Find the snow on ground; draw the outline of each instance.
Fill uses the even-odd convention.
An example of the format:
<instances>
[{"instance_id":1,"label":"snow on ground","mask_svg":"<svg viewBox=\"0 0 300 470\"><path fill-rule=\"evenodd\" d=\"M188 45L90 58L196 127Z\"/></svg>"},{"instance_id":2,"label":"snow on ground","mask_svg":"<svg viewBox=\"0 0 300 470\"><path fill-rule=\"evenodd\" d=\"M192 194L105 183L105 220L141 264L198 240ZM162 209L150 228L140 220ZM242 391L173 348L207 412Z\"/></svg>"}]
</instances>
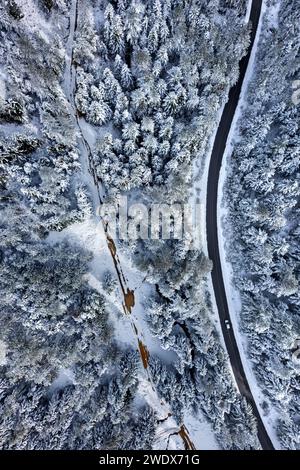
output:
<instances>
[{"instance_id":1,"label":"snow on ground","mask_svg":"<svg viewBox=\"0 0 300 470\"><path fill-rule=\"evenodd\" d=\"M113 312L110 316L114 329L114 336L117 341L120 348L125 349L130 345L135 348L136 346L136 338L133 332L131 324L125 316L122 307L122 305L116 291L109 294L103 290L103 286L100 280L91 272L86 275L86 280L88 281L89 285L103 295L106 299L109 305L114 307Z\"/></svg>"},{"instance_id":2,"label":"snow on ground","mask_svg":"<svg viewBox=\"0 0 300 470\"><path fill-rule=\"evenodd\" d=\"M70 243L79 246L83 249L89 250L94 255L89 267L89 273L85 276L90 285L106 297L106 300L115 307L114 312L111 316L115 329L115 335L117 340L126 345L130 344L135 346L135 340L130 323L124 316L122 306L120 299L114 291L110 296L104 289L101 281L105 272L110 271L114 277L115 272L111 256L107 246L106 239L102 225L96 217L92 217L82 222L73 224L69 226L60 232L56 232L52 231L47 238L48 243L52 244L66 239Z\"/></svg>"},{"instance_id":3,"label":"snow on ground","mask_svg":"<svg viewBox=\"0 0 300 470\"><path fill-rule=\"evenodd\" d=\"M95 145L97 140L99 140L106 135L109 134L116 138L120 137L119 131L117 131L114 125L111 121L106 124L102 125L101 127L93 125L89 123L83 118L79 118L79 124L82 131L85 139L88 143L92 149Z\"/></svg>"},{"instance_id":4,"label":"snow on ground","mask_svg":"<svg viewBox=\"0 0 300 470\"><path fill-rule=\"evenodd\" d=\"M79 120L79 124L82 131L86 140L87 141L91 148L93 148L98 138L99 140L104 133L101 126L101 129L99 127L97 128L94 126L88 123L85 119L81 118ZM99 131L101 130L101 134Z\"/></svg>"},{"instance_id":5,"label":"snow on ground","mask_svg":"<svg viewBox=\"0 0 300 470\"><path fill-rule=\"evenodd\" d=\"M153 389L149 381L145 378L141 376L139 383L137 396L135 399L135 405L139 408L139 401L146 401L150 407L154 409L157 413L158 419L164 420L157 426L153 448L155 450L162 450L166 449L166 445L170 434L178 432L178 426L172 416L167 416L170 411L160 399L157 394ZM182 449L182 439L175 435L170 438L168 449L171 450Z\"/></svg>"},{"instance_id":6,"label":"snow on ground","mask_svg":"<svg viewBox=\"0 0 300 470\"><path fill-rule=\"evenodd\" d=\"M0 70L0 107L2 103L5 102L6 96L6 75L3 69L1 67Z\"/></svg>"},{"instance_id":7,"label":"snow on ground","mask_svg":"<svg viewBox=\"0 0 300 470\"><path fill-rule=\"evenodd\" d=\"M114 306L110 317L113 323L115 331L115 337L121 348L128 346L137 348L137 339L133 332L130 317L124 315L119 295L115 293L107 294L103 288L101 280L104 272L108 270L114 274L114 268L111 256L108 249L102 225L96 217L92 217L82 222L73 224L59 232L51 232L47 238L48 243L53 244L66 239L69 243L73 243L87 249L93 253L93 258L89 267L89 272L86 276L89 284L103 294L109 303ZM129 287L135 290L135 305L132 316L139 331L140 336L147 347L151 355L158 355L164 363L169 364L175 361L177 356L174 352L163 350L160 345L159 340L151 335L145 316L144 304L152 293L153 286L144 281L144 274L137 270L123 252L118 248L118 254L122 266L126 266L125 274ZM147 401L157 412L159 419L164 419L170 411L169 406L160 399L142 370L139 379L138 395L135 401ZM199 442L199 449L206 448L216 448L216 444L207 422L202 418L198 420L189 415L188 420L189 424L185 423L192 441ZM174 432L178 432L178 426L171 416L157 427L155 449L161 449L165 448L168 436ZM182 439L175 435L170 438L169 449L182 449ZM58 386L65 376L62 372L51 386Z\"/></svg>"},{"instance_id":8,"label":"snow on ground","mask_svg":"<svg viewBox=\"0 0 300 470\"><path fill-rule=\"evenodd\" d=\"M261 19L259 23L256 38L253 47L243 86L239 103L237 110L235 114L223 160L223 164L220 173L220 177L218 189L218 217L221 222L218 225L219 247L224 280L229 309L232 314L231 319L246 375L264 423L273 443L276 447L280 448L275 432L274 423L277 417L276 412L272 411L268 416L264 416L264 413L260 405L264 399L258 386L246 354L247 346L246 338L243 338L239 330L238 322L238 318L241 308L241 304L239 294L234 288L232 284L232 267L226 258L225 243L225 238L223 238L223 220L226 213L226 208L222 204L222 200L223 188L226 176L226 171L225 164L232 150L233 145L233 141L237 142L238 136L234 132L242 111L246 104L245 97L245 91L252 73L257 46L262 24L262 18L266 13L267 8L264 1L263 3ZM206 225L206 213L207 181L210 161L207 157L203 168L199 168L199 163L194 161L194 175L196 182L192 198L192 205L201 201L200 212L201 241L204 253L208 256L207 246ZM226 348L218 315L211 275L208 275L208 288L212 304L213 320L218 331L222 345L226 351ZM269 24L275 27L277 23L278 12L280 3L275 2L268 10L268 20ZM210 140L208 147L207 155L211 154L214 141L225 103L223 103L218 112L216 123L216 129ZM247 11L248 19L250 13L251 5L251 1L249 1ZM232 379L236 386L234 375L231 368Z\"/></svg>"},{"instance_id":9,"label":"snow on ground","mask_svg":"<svg viewBox=\"0 0 300 470\"><path fill-rule=\"evenodd\" d=\"M104 295L110 304L115 308L111 309L110 317L114 326L114 335L119 345L123 349L129 345L137 350L137 339L133 331L130 315L125 317L119 296L114 292L110 295L104 290L101 281L104 272L109 270L114 274L115 272L111 256L107 247L106 240L102 226L96 218L91 218L80 223L76 223L69 226L60 232L51 231L46 241L51 244L66 240L92 252L93 258L90 264L90 270L86 277L90 285ZM170 410L159 398L144 373L143 369L139 378L139 385L137 401L146 400L157 412L159 419L163 419ZM171 354L160 349L159 342L146 333L144 327L142 337L149 350L150 354L158 354L166 362L173 360ZM70 373L63 369L50 387L58 388L67 384L70 379ZM139 285L142 281L141 276L136 270L132 274L127 264L126 276L127 276L131 286ZM165 435L164 444L166 443L166 435L169 435L168 429L173 428L177 431L178 427L173 419L170 417L167 423L162 426L162 422L158 427L157 433L165 429L164 437ZM172 437L170 441L170 448L180 448L181 439ZM142 310L141 300L137 300L135 317L138 318ZM143 299L147 298L147 288L144 287L144 291L141 295Z\"/></svg>"},{"instance_id":10,"label":"snow on ground","mask_svg":"<svg viewBox=\"0 0 300 470\"><path fill-rule=\"evenodd\" d=\"M39 125L36 125L32 124L32 122L24 124L20 124L5 122L6 123L1 123L1 126L0 131L1 135L5 137L5 138L13 136L15 134L27 132L30 134L34 134L38 137L42 135L38 126ZM0 104L1 106L1 101Z\"/></svg>"},{"instance_id":11,"label":"snow on ground","mask_svg":"<svg viewBox=\"0 0 300 470\"><path fill-rule=\"evenodd\" d=\"M104 295L109 303L115 306L115 315L111 315L115 330L116 339L122 343L130 344L136 346L136 339L133 333L131 325L130 318L124 315L121 301L122 297L119 294L119 286L116 292L109 294L104 291L101 281L105 272L110 271L115 277L115 271L110 252L108 249L104 232L101 222L95 216L82 222L73 224L60 232L51 231L47 239L48 243L52 244L64 240L66 240L92 252L93 258L89 267L89 272L86 277L90 285ZM145 309L144 305L153 291L153 287L149 283L143 282L144 278L143 273L139 272L119 249L118 254L122 266L126 266L126 270L125 275L130 289L135 289L135 306L133 310L132 316L139 324L144 343L146 344L150 354L159 356L164 363L172 363L177 359L177 355L173 352L162 349L159 342L159 339L152 336L145 318Z\"/></svg>"},{"instance_id":12,"label":"snow on ground","mask_svg":"<svg viewBox=\"0 0 300 470\"><path fill-rule=\"evenodd\" d=\"M207 184L210 160L209 158L205 158L204 165L196 159L193 164L193 177L194 185L192 194L190 200L194 213L195 211L195 204L200 204L200 245L206 257L208 257L208 255L206 225L206 212L207 190ZM212 319L219 334L220 340L223 347L226 350L225 344L219 319L213 287L211 274L207 275L208 290L212 304ZM211 155L212 149L219 124L225 104L225 101L220 107L217 114L215 130L211 136L208 142L206 156Z\"/></svg>"},{"instance_id":13,"label":"snow on ground","mask_svg":"<svg viewBox=\"0 0 300 470\"><path fill-rule=\"evenodd\" d=\"M221 449L216 439L213 431L211 426L204 417L199 411L196 416L190 413L186 413L184 417L184 422L188 430L194 444L197 450L221 450Z\"/></svg>"},{"instance_id":14,"label":"snow on ground","mask_svg":"<svg viewBox=\"0 0 300 470\"><path fill-rule=\"evenodd\" d=\"M201 248L204 254L208 257L207 235L206 228L206 213L207 191L207 184L210 161L210 158L206 158L203 166L196 160L194 161L193 168L193 173L195 182L190 202L194 208L195 203L200 203L200 231L201 229L200 240ZM226 351L226 347L219 318L211 274L210 272L207 277L207 288L212 306L211 311L211 318L219 335L220 342L225 352ZM225 100L220 107L217 114L215 130L210 137L207 149L206 155L209 156L211 155L217 131L225 105ZM233 382L238 390L238 388L233 371L229 359L227 362L232 378Z\"/></svg>"},{"instance_id":15,"label":"snow on ground","mask_svg":"<svg viewBox=\"0 0 300 470\"><path fill-rule=\"evenodd\" d=\"M47 23L47 22L38 7L36 3L32 0L15 0L19 7L21 7L24 17L19 21L27 26L33 31L39 32L40 35L42 33L42 29L50 31L51 29L51 25Z\"/></svg>"},{"instance_id":16,"label":"snow on ground","mask_svg":"<svg viewBox=\"0 0 300 470\"><path fill-rule=\"evenodd\" d=\"M6 355L7 347L5 343L1 340L0 341L0 366L5 365L6 363Z\"/></svg>"},{"instance_id":17,"label":"snow on ground","mask_svg":"<svg viewBox=\"0 0 300 470\"><path fill-rule=\"evenodd\" d=\"M251 9L252 4L252 0L248 0L247 4L247 8L245 17L244 22L247 24L249 22Z\"/></svg>"},{"instance_id":18,"label":"snow on ground","mask_svg":"<svg viewBox=\"0 0 300 470\"><path fill-rule=\"evenodd\" d=\"M177 358L177 354L170 350L165 350L160 346L160 342L158 338L153 336L149 330L149 326L145 316L145 312L147 301L154 293L154 286L149 283L145 280L145 274L137 269L134 265L132 260L119 248L118 250L118 254L121 266L125 267L124 275L125 275L129 288L134 289L135 299L135 305L132 314L132 316L140 327L143 339L149 350L150 354L159 356L162 361L167 364L173 363Z\"/></svg>"},{"instance_id":19,"label":"snow on ground","mask_svg":"<svg viewBox=\"0 0 300 470\"><path fill-rule=\"evenodd\" d=\"M67 368L61 368L56 378L52 383L48 391L49 393L53 393L54 391L62 389L68 385L74 384L74 379L75 381L74 375L71 369Z\"/></svg>"},{"instance_id":20,"label":"snow on ground","mask_svg":"<svg viewBox=\"0 0 300 470\"><path fill-rule=\"evenodd\" d=\"M268 8L268 13L266 18L267 22L267 27L271 28L278 28L279 13L281 2L280 0L273 0L273 4Z\"/></svg>"},{"instance_id":21,"label":"snow on ground","mask_svg":"<svg viewBox=\"0 0 300 470\"><path fill-rule=\"evenodd\" d=\"M193 208L195 214L195 204L200 204L200 228L201 232L199 242L204 254L208 257L206 225L207 182L209 169L210 159L206 158L204 163L195 160L193 164L193 177L194 185L192 194L189 202ZM197 418L190 413L185 415L184 421L186 424L193 442L198 450L211 450L220 449L215 437L214 433L210 425L203 415L199 412ZM211 311L211 318L219 335L220 342L225 352L226 347L218 314L217 306L213 287L211 273L207 277L207 288L212 306ZM210 137L206 154L207 156L211 155L212 150L220 120L225 106L225 101L221 105L217 113L215 130ZM238 389L230 363L229 358L227 364L231 374L233 382Z\"/></svg>"},{"instance_id":22,"label":"snow on ground","mask_svg":"<svg viewBox=\"0 0 300 470\"><path fill-rule=\"evenodd\" d=\"M224 222L227 211L226 205L222 198L224 191L224 185L227 174L227 168L233 148L234 144L239 138L237 124L243 110L246 105L246 90L253 71L255 58L264 15L269 14L265 1L263 1L262 12L258 26L257 32L241 92L240 99L238 105L232 124L223 158L218 187L218 206L217 210L219 223L218 228L219 250L225 288L229 310L234 332L241 358L248 382L265 427L275 447L280 448L275 429L275 423L277 416L276 411L270 412L269 417L265 415L261 405L263 401L268 402L262 393L257 383L251 364L247 355L247 338L241 333L239 325L239 317L241 310L241 302L239 292L233 287L233 272L232 267L227 258L226 251L226 247L229 242L225 238L226 231L224 226ZM276 12L272 7L270 11L273 19Z\"/></svg>"},{"instance_id":23,"label":"snow on ground","mask_svg":"<svg viewBox=\"0 0 300 470\"><path fill-rule=\"evenodd\" d=\"M149 330L149 326L145 317L145 307L148 299L154 292L154 287L144 279L145 274L137 269L130 258L121 247L117 245L117 251L121 266L124 268L124 273L128 287L134 291L135 299L135 305L132 313L132 317L138 329L139 335L149 351L150 355L156 355L166 364L170 364L175 362L177 358L177 354L170 350L165 350L161 347L159 339L153 336ZM79 122L85 139L92 149L94 147L96 140L108 132L113 132L111 125L102 126L100 130L91 125L81 118ZM129 320L123 314L114 319L114 323L116 330L116 338L123 343L124 338L128 338L132 337L132 327ZM99 256L99 250L91 244L87 247L93 252L94 258L91 264L91 273L98 280L101 275L101 265L103 258L103 250ZM93 193L93 198L94 208L98 205L98 197L89 178L89 188ZM105 246L106 252L110 259L110 264L112 272L114 272L111 256L108 251L105 239L103 242ZM86 163L86 159L81 158L82 164L85 168L84 174L88 174L88 168ZM111 299L112 303L119 302L119 310L123 313L122 307L117 298ZM133 339L136 341L134 334ZM84 241L83 246L86 246Z\"/></svg>"},{"instance_id":24,"label":"snow on ground","mask_svg":"<svg viewBox=\"0 0 300 470\"><path fill-rule=\"evenodd\" d=\"M104 8L103 4L100 4L103 2L99 2L98 6L97 3L94 8L95 14L95 26L97 30L101 30L103 28L104 20L105 22L104 13Z\"/></svg>"},{"instance_id":25,"label":"snow on ground","mask_svg":"<svg viewBox=\"0 0 300 470\"><path fill-rule=\"evenodd\" d=\"M134 342L137 349L137 338L134 333L133 322L138 331L138 335L149 350L150 355L158 355L164 363L173 363L177 357L174 352L166 351L161 348L159 340L151 335L144 313L145 309L144 305L152 292L153 286L145 282L144 274L137 270L122 248L117 245L117 251L121 267L125 267L124 273L128 287L134 290L135 304L131 318L122 314L123 310L119 299L111 295L109 300L115 307L111 316L114 323L116 340L121 344ZM94 255L90 265L90 271L87 276L90 285L99 290L103 295L107 296L102 287L101 277L107 269L114 273L113 263L104 235L102 226L94 216L84 222L75 224L68 227L59 234L52 232L48 238L48 242L52 243L67 237L69 241L73 241L90 250ZM157 428L157 438L156 448L163 448L169 435L173 432L178 432L178 427L170 413L169 405L159 398L149 375L142 369L139 379L139 392L136 401L144 399L155 409L160 419L167 418ZM82 119L78 119L78 129L83 137L79 139L81 170L80 180L87 185L91 193L95 214L99 204L99 200L96 188L89 171L87 142L88 146L93 149L97 139L101 138L106 132L115 133L113 126L109 125L97 129ZM70 66L64 77L64 89L71 103L73 102L74 80L75 74L70 75L71 70ZM182 439L178 436L171 436L169 443L169 449L180 449L183 445ZM71 46L73 42L74 30L68 40L66 54L67 58L71 56ZM70 11L74 10L74 3ZM191 435L192 441L195 436Z\"/></svg>"},{"instance_id":26,"label":"snow on ground","mask_svg":"<svg viewBox=\"0 0 300 470\"><path fill-rule=\"evenodd\" d=\"M69 19L70 17L69 24L69 35L67 41L65 45L65 70L63 80L63 87L67 95L70 102L73 102L70 95L75 87L75 85L72 81L71 73L72 71L72 51L74 43L75 24L76 12L76 0L72 0L70 6Z\"/></svg>"},{"instance_id":27,"label":"snow on ground","mask_svg":"<svg viewBox=\"0 0 300 470\"><path fill-rule=\"evenodd\" d=\"M188 434L197 450L220 450L220 447L217 442L214 434L210 425L201 413L197 413L196 415L185 412L183 421ZM160 423L157 428L153 449L158 450L165 450L168 437L173 433L178 433L178 426L172 416L165 415L161 415L161 418L165 420ZM139 384L139 394L136 401L143 397L152 408L156 410L160 410L162 405L156 394L151 387L151 384L146 380L141 380ZM181 438L177 435L172 435L169 441L168 450L172 450L181 449L183 444Z\"/></svg>"}]
</instances>

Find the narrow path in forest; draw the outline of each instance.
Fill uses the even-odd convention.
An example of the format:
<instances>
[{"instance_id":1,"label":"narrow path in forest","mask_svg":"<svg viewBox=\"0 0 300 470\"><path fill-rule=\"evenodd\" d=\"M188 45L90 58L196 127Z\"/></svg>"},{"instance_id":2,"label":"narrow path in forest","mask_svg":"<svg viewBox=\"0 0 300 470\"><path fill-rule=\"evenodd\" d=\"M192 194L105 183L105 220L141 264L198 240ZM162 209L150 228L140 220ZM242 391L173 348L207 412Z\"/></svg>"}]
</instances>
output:
<instances>
[{"instance_id":1,"label":"narrow path in forest","mask_svg":"<svg viewBox=\"0 0 300 470\"><path fill-rule=\"evenodd\" d=\"M97 191L99 205L103 205L103 198L101 194L100 182L98 178L91 148L81 126L75 102L76 86L76 78L77 66L74 60L74 42L78 24L79 4L79 0L72 0L70 8L70 32L67 44L66 57L67 55L66 67L67 69L64 75L64 88L69 103L71 115L73 116L75 124L78 130L78 139L83 153L87 159L90 173ZM153 391L159 397L150 372L149 365L150 354L146 344L142 330L138 327L131 314L135 304L135 297L134 290L130 289L123 271L115 242L109 232L109 227L108 223L101 219L106 239L108 249L111 255L123 297L122 305L124 314L130 318L132 329L137 341L137 348L140 355L142 364L148 381L151 385ZM168 435L168 443L171 435L178 435L182 440L185 449L190 450L196 449L190 437L186 427L183 423L178 430L178 431ZM160 400L161 406L164 408L165 422L172 417L169 406L164 400Z\"/></svg>"}]
</instances>

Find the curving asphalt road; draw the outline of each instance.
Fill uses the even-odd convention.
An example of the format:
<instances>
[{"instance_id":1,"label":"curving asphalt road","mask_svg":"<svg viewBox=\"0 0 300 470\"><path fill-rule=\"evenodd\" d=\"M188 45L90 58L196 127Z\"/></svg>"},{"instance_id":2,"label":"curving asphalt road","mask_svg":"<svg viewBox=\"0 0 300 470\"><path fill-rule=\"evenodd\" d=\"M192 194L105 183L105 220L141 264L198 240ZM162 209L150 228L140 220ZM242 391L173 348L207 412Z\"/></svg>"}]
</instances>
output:
<instances>
[{"instance_id":1,"label":"curving asphalt road","mask_svg":"<svg viewBox=\"0 0 300 470\"><path fill-rule=\"evenodd\" d=\"M240 393L244 396L251 405L255 416L257 420L258 432L258 436L263 450L270 450L274 449L273 445L268 435L261 418L247 380L232 327L228 306L222 273L218 241L217 216L217 198L219 175L228 135L231 127L233 118L237 107L246 71L256 34L261 11L262 0L252 0L250 19L252 26L249 49L246 56L242 58L239 64L240 72L238 82L230 89L228 101L225 106L216 135L211 156L208 176L207 189L206 218L207 241L209 258L213 261L212 280L223 335L233 371Z\"/></svg>"}]
</instances>

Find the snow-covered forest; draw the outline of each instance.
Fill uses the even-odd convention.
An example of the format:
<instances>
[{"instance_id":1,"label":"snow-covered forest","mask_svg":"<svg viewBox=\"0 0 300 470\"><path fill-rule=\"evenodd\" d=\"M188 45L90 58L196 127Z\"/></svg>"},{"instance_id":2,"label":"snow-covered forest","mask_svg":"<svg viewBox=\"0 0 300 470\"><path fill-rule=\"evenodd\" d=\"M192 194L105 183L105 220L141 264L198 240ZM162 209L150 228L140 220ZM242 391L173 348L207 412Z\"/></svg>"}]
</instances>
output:
<instances>
[{"instance_id":1,"label":"snow-covered forest","mask_svg":"<svg viewBox=\"0 0 300 470\"><path fill-rule=\"evenodd\" d=\"M248 87L229 164L230 171L226 186L226 199L229 210L225 225L230 234L227 238L229 257L234 267L234 282L241 295L241 328L248 338L248 351L257 380L266 397L265 410L267 415L276 410L279 416L278 433L283 447L287 449L300 449L299 435L300 387L300 352L299 348L300 328L299 269L299 222L300 106L294 98L294 82L299 78L300 60L300 1L281 0L280 8L273 9L273 15L266 15L256 56L253 75Z\"/></svg>"},{"instance_id":2,"label":"snow-covered forest","mask_svg":"<svg viewBox=\"0 0 300 470\"><path fill-rule=\"evenodd\" d=\"M0 449L141 449L186 447L185 432L196 447L209 435L217 449L260 449L256 420L248 400L238 392L215 314L208 279L212 266L203 247L194 247L192 239L112 240L96 211L103 201L115 204L125 195L131 203L188 203L208 158L220 111L239 75L239 61L247 53L250 27L246 21L247 1L231 0L3 0L0 5L0 177L1 198L0 293ZM299 68L299 1L282 0L277 25L265 23L240 125L238 142L234 145L226 188L229 253L243 305L241 315L242 329L249 339L249 352L260 383L270 401L267 407L279 408L278 434L283 448L299 448L299 246L298 207L299 185L299 109L290 99Z\"/></svg>"}]
</instances>

